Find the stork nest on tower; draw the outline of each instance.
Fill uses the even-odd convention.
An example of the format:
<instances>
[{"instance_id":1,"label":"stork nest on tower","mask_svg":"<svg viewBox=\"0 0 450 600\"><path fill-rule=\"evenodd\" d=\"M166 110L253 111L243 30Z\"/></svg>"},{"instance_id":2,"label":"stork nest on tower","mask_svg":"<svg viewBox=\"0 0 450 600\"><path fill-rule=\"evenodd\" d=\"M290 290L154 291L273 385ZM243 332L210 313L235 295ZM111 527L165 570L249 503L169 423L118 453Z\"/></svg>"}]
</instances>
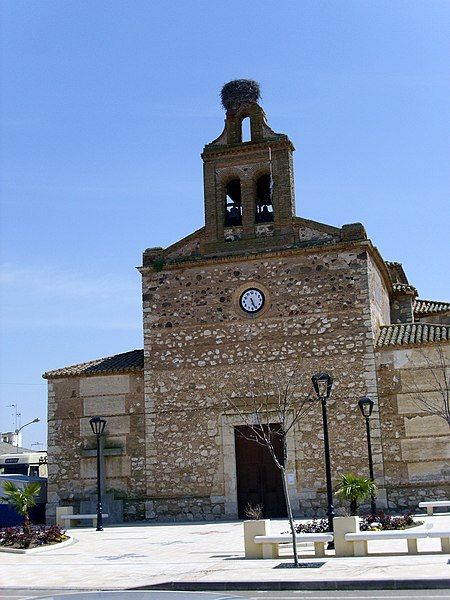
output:
<instances>
[{"instance_id":1,"label":"stork nest on tower","mask_svg":"<svg viewBox=\"0 0 450 600\"><path fill-rule=\"evenodd\" d=\"M244 104L251 102L257 102L260 98L260 87L259 83L253 80L245 79L237 79L239 80L234 80L227 83L222 87L221 94L221 101L223 106L226 110L231 109L235 110Z\"/></svg>"}]
</instances>

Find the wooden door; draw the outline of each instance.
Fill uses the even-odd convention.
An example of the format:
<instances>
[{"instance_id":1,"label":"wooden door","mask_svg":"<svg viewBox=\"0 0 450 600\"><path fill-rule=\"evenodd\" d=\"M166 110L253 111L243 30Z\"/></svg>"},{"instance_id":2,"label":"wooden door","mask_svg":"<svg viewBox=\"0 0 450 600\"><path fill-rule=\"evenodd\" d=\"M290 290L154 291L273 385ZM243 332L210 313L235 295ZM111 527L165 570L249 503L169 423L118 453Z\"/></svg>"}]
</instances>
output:
<instances>
[{"instance_id":1,"label":"wooden door","mask_svg":"<svg viewBox=\"0 0 450 600\"><path fill-rule=\"evenodd\" d=\"M281 518L287 516L287 512L280 469L276 465L267 448L251 439L254 435L250 426L235 427L235 438L238 507L238 516L243 519L247 518L244 510L248 504L254 506L258 504L263 505L263 518ZM282 463L282 445L281 440L278 436L274 436L274 445L277 456ZM276 428L275 424L270 428Z\"/></svg>"}]
</instances>

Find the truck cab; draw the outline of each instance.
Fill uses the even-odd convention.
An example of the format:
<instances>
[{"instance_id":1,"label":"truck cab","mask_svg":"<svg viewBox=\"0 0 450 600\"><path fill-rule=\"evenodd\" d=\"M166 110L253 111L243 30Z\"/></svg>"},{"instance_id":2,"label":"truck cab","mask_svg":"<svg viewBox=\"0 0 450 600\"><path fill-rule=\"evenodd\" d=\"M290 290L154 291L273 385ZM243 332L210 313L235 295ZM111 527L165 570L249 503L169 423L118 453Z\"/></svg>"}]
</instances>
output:
<instances>
[{"instance_id":1,"label":"truck cab","mask_svg":"<svg viewBox=\"0 0 450 600\"><path fill-rule=\"evenodd\" d=\"M37 451L39 452L0 454L0 475L22 475L38 477L48 477L47 462L47 451Z\"/></svg>"}]
</instances>

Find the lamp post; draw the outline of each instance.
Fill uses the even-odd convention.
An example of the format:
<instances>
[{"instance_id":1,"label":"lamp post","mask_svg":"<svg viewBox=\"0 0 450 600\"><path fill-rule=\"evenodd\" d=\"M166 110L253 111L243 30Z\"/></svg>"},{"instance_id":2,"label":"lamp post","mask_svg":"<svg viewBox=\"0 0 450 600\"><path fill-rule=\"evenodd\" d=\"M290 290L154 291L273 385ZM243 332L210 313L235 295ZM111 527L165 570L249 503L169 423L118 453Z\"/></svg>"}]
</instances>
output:
<instances>
[{"instance_id":1,"label":"lamp post","mask_svg":"<svg viewBox=\"0 0 450 600\"><path fill-rule=\"evenodd\" d=\"M373 465L371 443L370 429L370 425L369 421L374 405L374 401L367 397L362 397L358 402L359 407L364 418L365 418L366 426L367 439L368 449L369 471L370 480L374 481ZM376 513L376 503L375 498L373 494L371 494L371 511L374 516Z\"/></svg>"},{"instance_id":2,"label":"lamp post","mask_svg":"<svg viewBox=\"0 0 450 600\"><path fill-rule=\"evenodd\" d=\"M34 423L40 422L40 418L36 418L31 421L25 424L19 428L16 428L14 434L15 432L16 440L16 453L20 452L19 451L19 437L18 437L21 430L25 428L27 426Z\"/></svg>"},{"instance_id":3,"label":"lamp post","mask_svg":"<svg viewBox=\"0 0 450 600\"><path fill-rule=\"evenodd\" d=\"M327 415L327 401L331 394L333 383L333 378L327 373L322 372L316 374L312 377L312 381L317 397L321 401L324 438L325 462L327 497L327 505L328 527L329 531L333 533L333 519L335 515L333 501L333 497L331 475L331 467L329 443ZM330 549L334 548L334 542L329 542L328 547Z\"/></svg>"},{"instance_id":4,"label":"lamp post","mask_svg":"<svg viewBox=\"0 0 450 600\"><path fill-rule=\"evenodd\" d=\"M107 421L99 416L94 416L89 421L93 432L96 436L97 444L97 524L96 531L103 531L102 503L101 474L101 462L102 447L100 438L104 431Z\"/></svg>"}]
</instances>

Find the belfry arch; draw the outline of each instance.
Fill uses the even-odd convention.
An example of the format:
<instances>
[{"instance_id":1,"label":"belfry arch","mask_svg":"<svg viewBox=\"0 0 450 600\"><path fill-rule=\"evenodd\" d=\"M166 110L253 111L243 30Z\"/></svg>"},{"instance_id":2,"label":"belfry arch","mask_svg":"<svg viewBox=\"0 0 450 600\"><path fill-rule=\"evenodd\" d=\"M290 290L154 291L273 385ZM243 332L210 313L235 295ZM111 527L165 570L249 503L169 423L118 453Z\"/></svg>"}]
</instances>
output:
<instances>
[{"instance_id":1,"label":"belfry arch","mask_svg":"<svg viewBox=\"0 0 450 600\"><path fill-rule=\"evenodd\" d=\"M252 125L250 116L244 116L241 121L241 142L248 142L252 140L251 127Z\"/></svg>"},{"instance_id":2,"label":"belfry arch","mask_svg":"<svg viewBox=\"0 0 450 600\"><path fill-rule=\"evenodd\" d=\"M255 184L255 224L264 223L269 223L274 221L274 212L272 198L273 181L269 172L258 177Z\"/></svg>"},{"instance_id":3,"label":"belfry arch","mask_svg":"<svg viewBox=\"0 0 450 600\"><path fill-rule=\"evenodd\" d=\"M241 183L239 178L233 178L226 183L225 188L225 211L224 226L227 227L242 226L242 200Z\"/></svg>"}]
</instances>

